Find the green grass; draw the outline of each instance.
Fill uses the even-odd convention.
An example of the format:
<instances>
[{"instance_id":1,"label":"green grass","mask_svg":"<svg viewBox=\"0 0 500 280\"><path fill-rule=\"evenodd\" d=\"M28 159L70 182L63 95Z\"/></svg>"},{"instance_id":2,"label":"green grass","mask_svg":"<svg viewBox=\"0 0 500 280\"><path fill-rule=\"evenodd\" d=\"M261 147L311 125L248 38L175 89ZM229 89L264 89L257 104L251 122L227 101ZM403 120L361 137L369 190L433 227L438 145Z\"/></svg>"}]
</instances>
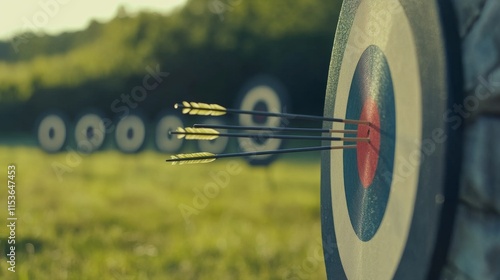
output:
<instances>
[{"instance_id":1,"label":"green grass","mask_svg":"<svg viewBox=\"0 0 500 280\"><path fill-rule=\"evenodd\" d=\"M8 272L6 258L7 227L0 226L1 247L0 279L321 279L325 278L325 268L321 255L319 199L319 160L281 160L267 168L251 168L243 161L221 160L208 165L170 166L163 161L168 156L149 151L134 155L124 155L114 151L106 151L90 155L81 155L79 159L69 158L68 154L47 155L36 148L0 146L0 172L1 176L0 221L6 224L7 165L14 162L17 166L17 253L16 273ZM203 190L206 185L215 182L210 173L226 171L230 162L240 170L229 177L229 183L211 198L203 209L193 208L194 188ZM187 223L178 207L183 203L196 210ZM53 168L54 162L72 168L59 179Z\"/></svg>"}]
</instances>

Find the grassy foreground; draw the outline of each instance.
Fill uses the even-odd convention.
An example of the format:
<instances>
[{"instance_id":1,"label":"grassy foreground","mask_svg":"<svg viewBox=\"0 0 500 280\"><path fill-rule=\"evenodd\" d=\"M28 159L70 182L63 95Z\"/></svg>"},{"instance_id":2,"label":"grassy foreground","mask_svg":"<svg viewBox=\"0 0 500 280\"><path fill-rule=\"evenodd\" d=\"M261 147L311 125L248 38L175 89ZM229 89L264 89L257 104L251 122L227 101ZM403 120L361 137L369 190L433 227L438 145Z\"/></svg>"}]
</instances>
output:
<instances>
[{"instance_id":1,"label":"grassy foreground","mask_svg":"<svg viewBox=\"0 0 500 280\"><path fill-rule=\"evenodd\" d=\"M221 160L207 165L171 166L163 162L168 156L149 151L134 155L126 155L113 151L106 151L91 155L66 154L48 155L36 148L0 146L0 222L7 224L7 164L16 163L16 214L18 218L16 230L16 273L10 273L6 259L8 228L0 225L0 279L325 279L325 274L320 237L319 186L319 161L280 160L268 168L252 168L242 161Z\"/></svg>"}]
</instances>

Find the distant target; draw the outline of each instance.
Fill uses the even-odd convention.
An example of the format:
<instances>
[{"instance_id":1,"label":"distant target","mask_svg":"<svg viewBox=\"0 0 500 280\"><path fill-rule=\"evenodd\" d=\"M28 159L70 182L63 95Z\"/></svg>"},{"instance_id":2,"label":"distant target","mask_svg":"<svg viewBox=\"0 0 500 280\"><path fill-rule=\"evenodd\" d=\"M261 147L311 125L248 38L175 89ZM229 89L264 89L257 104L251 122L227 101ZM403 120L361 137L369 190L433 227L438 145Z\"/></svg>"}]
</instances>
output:
<instances>
[{"instance_id":1,"label":"distant target","mask_svg":"<svg viewBox=\"0 0 500 280\"><path fill-rule=\"evenodd\" d=\"M182 147L184 139L179 139L174 135L169 134L170 131L175 131L179 127L185 127L181 119L175 115L171 114L166 114L159 118L157 123L155 137L155 143L158 150L162 152L169 153L175 153L179 151Z\"/></svg>"},{"instance_id":2,"label":"distant target","mask_svg":"<svg viewBox=\"0 0 500 280\"><path fill-rule=\"evenodd\" d=\"M115 133L115 141L117 146L122 152L129 153L134 153L140 150L143 146L145 142L146 129L144 121L139 116L135 115L130 115L123 118L118 122Z\"/></svg>"},{"instance_id":3,"label":"distant target","mask_svg":"<svg viewBox=\"0 0 500 280\"><path fill-rule=\"evenodd\" d=\"M284 113L287 107L286 94L283 86L277 81L269 77L262 76L252 80L245 86L240 95L237 107L242 110L247 110L280 113ZM274 132L262 132L262 137L248 138L237 138L239 148L244 152L262 151L279 149L284 141L280 139L270 139L264 136ZM254 115L248 115L242 114L238 116L238 122L240 126L252 126L275 127L280 127L288 122L278 117L273 117ZM261 156L252 156L247 158L250 164L255 165L268 165L275 159L275 155L265 155Z\"/></svg>"},{"instance_id":4,"label":"distant target","mask_svg":"<svg viewBox=\"0 0 500 280\"><path fill-rule=\"evenodd\" d=\"M41 148L47 152L52 153L60 151L66 143L67 135L67 127L63 117L61 115L54 113L47 115L41 119L37 129L37 136L38 142Z\"/></svg>"},{"instance_id":5,"label":"distant target","mask_svg":"<svg viewBox=\"0 0 500 280\"><path fill-rule=\"evenodd\" d=\"M90 153L97 150L102 146L104 142L106 129L102 118L98 114L92 113L88 113L79 118L75 128L75 139L77 147L80 152Z\"/></svg>"},{"instance_id":6,"label":"distant target","mask_svg":"<svg viewBox=\"0 0 500 280\"><path fill-rule=\"evenodd\" d=\"M220 137L218 138L213 140L207 141L197 141L197 143L199 151L208 152L212 153L217 154L223 153L226 149L228 145L229 141L229 137ZM202 123L204 124L217 125L224 125L223 121L213 119L210 119ZM221 133L228 133L227 129L216 129Z\"/></svg>"}]
</instances>

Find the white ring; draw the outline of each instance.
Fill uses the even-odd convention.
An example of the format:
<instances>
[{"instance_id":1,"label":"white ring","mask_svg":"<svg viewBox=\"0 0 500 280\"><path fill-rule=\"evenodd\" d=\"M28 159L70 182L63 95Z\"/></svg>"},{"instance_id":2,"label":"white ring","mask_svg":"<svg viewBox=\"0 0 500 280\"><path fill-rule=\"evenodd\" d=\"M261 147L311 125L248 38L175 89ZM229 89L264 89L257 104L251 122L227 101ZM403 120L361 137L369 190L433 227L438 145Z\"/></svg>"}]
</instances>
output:
<instances>
[{"instance_id":1,"label":"white ring","mask_svg":"<svg viewBox=\"0 0 500 280\"><path fill-rule=\"evenodd\" d=\"M267 106L268 112L281 113L283 104L279 96L271 87L264 85L260 85L252 89L246 94L241 103L241 110L254 110L254 106L259 102L264 102ZM246 151L253 151L276 150L281 146L282 140L280 139L266 139L259 143L250 138L237 138L238 144L241 150ZM281 125L281 119L278 117L266 117L266 122L262 124L254 122L252 115L242 114L238 116L240 126L255 126L278 127ZM269 155L265 155L261 156L252 156L253 159L264 159L270 157Z\"/></svg>"},{"instance_id":2,"label":"white ring","mask_svg":"<svg viewBox=\"0 0 500 280\"><path fill-rule=\"evenodd\" d=\"M37 132L38 141L42 149L48 152L57 152L61 150L65 143L67 134L65 122L63 120L59 115L51 114L44 117L40 123L38 127L38 134Z\"/></svg>"},{"instance_id":3,"label":"white ring","mask_svg":"<svg viewBox=\"0 0 500 280\"><path fill-rule=\"evenodd\" d=\"M331 151L331 177L332 207L338 247L341 261L348 279L388 279L392 278L400 262L410 229L418 184L420 162L400 180L401 176L399 170L411 153L420 147L422 122L422 97L417 52L410 23L399 1L385 0L377 2L361 1L356 13L343 58L335 102L334 117L345 118L349 92L355 69L362 54L370 45L377 45L386 56L391 73L394 90L396 122L396 143L393 175L399 178L393 178L385 214L378 230L371 240L364 242L359 239L351 224L345 197L343 173L343 151ZM344 129L343 124L334 124L333 129Z\"/></svg>"},{"instance_id":4,"label":"white ring","mask_svg":"<svg viewBox=\"0 0 500 280\"><path fill-rule=\"evenodd\" d=\"M126 153L130 153L137 152L141 148L144 143L146 130L145 125L142 119L137 116L130 115L123 118L118 122L117 127L115 133L115 138L118 148L122 151ZM131 133L133 135L128 135Z\"/></svg>"},{"instance_id":5,"label":"white ring","mask_svg":"<svg viewBox=\"0 0 500 280\"><path fill-rule=\"evenodd\" d=\"M75 138L77 147L80 152L89 153L99 149L102 145L104 141L106 129L105 128L104 123L101 117L95 114L90 113L83 116L79 119L76 125L75 130Z\"/></svg>"}]
</instances>

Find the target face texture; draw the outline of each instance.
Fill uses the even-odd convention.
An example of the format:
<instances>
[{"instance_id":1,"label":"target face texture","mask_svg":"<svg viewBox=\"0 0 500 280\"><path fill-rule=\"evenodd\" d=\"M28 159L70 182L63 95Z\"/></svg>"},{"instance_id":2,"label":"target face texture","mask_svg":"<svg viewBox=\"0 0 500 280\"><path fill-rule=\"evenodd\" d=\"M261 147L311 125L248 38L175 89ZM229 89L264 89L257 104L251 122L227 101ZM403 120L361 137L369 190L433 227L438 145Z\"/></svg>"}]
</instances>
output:
<instances>
[{"instance_id":1,"label":"target face texture","mask_svg":"<svg viewBox=\"0 0 500 280\"><path fill-rule=\"evenodd\" d=\"M386 0L382 1L344 1L334 45L325 102L325 117L371 121L369 126L338 123L325 123L323 127L333 129L357 129L357 137L369 137L370 143L358 143L356 149L338 150L322 153L321 202L323 242L328 279L418 279L435 278L444 264L455 206L458 186L452 176L459 173L459 164L448 164L461 161L450 149L459 145L458 131L451 131L445 117L447 106L459 99L450 86L451 80L460 85L459 76L448 69L450 53L446 48L442 18L435 3L419 3L415 1ZM338 145L328 142L324 145Z\"/></svg>"},{"instance_id":2,"label":"target face texture","mask_svg":"<svg viewBox=\"0 0 500 280\"><path fill-rule=\"evenodd\" d=\"M64 119L61 115L53 113L54 114L49 114L42 118L38 126L37 132L37 136L38 142L41 148L45 151L51 153L57 152L61 150L66 143L67 135L67 128Z\"/></svg>"},{"instance_id":3,"label":"target face texture","mask_svg":"<svg viewBox=\"0 0 500 280\"><path fill-rule=\"evenodd\" d=\"M386 210L392 181L392 174L394 163L395 141L395 121L394 92L390 70L385 57L379 48L372 45L364 51L355 70L350 88L345 118L369 120L373 126L364 126L346 125L346 129L358 129L358 137L369 137L372 142L359 144L356 150L345 150L342 164L343 168L344 188L346 201L349 217L355 233L361 241L368 241L372 239L380 226Z\"/></svg>"},{"instance_id":4,"label":"target face texture","mask_svg":"<svg viewBox=\"0 0 500 280\"><path fill-rule=\"evenodd\" d=\"M197 141L197 143L199 151L212 153L217 154L223 153L226 149L228 145L229 141L229 137L217 137L219 138L213 140L207 141ZM214 119L210 119L208 120L203 122L203 124L218 125L222 125L226 124L219 120ZM221 133L228 133L227 129L216 129Z\"/></svg>"},{"instance_id":5,"label":"target face texture","mask_svg":"<svg viewBox=\"0 0 500 280\"><path fill-rule=\"evenodd\" d=\"M138 151L142 148L145 141L146 130L144 122L139 116L134 115L130 115L121 119L118 123L116 128L115 135L115 140L117 145L120 150L126 153L133 153Z\"/></svg>"},{"instance_id":6,"label":"target face texture","mask_svg":"<svg viewBox=\"0 0 500 280\"><path fill-rule=\"evenodd\" d=\"M269 77L258 77L249 82L244 88L240 95L237 107L242 110L259 111L278 113L283 113L287 106L285 90L281 84L275 80ZM237 138L238 145L243 152L274 150L279 149L282 145L283 139L271 139L258 136L254 138ZM252 126L275 127L279 127L283 125L283 120L278 117L271 117L265 116L240 114L238 117L238 122L240 126ZM255 165L268 165L275 159L275 155L263 155L259 156L252 156L247 158L250 164ZM263 136L273 132L262 132Z\"/></svg>"},{"instance_id":7,"label":"target face texture","mask_svg":"<svg viewBox=\"0 0 500 280\"><path fill-rule=\"evenodd\" d=\"M78 150L85 153L90 153L97 150L101 147L104 142L106 130L102 117L98 114L93 113L89 113L82 116L77 122L75 129L75 139Z\"/></svg>"},{"instance_id":8,"label":"target face texture","mask_svg":"<svg viewBox=\"0 0 500 280\"><path fill-rule=\"evenodd\" d=\"M169 153L175 153L179 151L182 147L183 143L183 139L179 139L174 135L170 135L169 132L175 130L180 127L185 127L181 119L175 115L169 114L165 114L159 118L156 128L155 139L155 143L158 150L162 152Z\"/></svg>"}]
</instances>

